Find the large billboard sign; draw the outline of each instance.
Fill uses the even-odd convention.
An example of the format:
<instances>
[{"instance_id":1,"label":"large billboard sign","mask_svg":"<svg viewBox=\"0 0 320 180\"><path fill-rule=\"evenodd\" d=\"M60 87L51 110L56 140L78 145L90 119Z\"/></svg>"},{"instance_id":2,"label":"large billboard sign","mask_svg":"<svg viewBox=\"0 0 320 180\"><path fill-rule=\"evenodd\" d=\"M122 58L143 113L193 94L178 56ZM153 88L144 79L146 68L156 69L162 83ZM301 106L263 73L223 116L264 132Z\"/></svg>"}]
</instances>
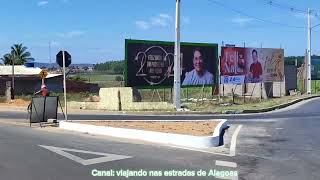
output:
<instances>
[{"instance_id":1,"label":"large billboard sign","mask_svg":"<svg viewBox=\"0 0 320 180\"><path fill-rule=\"evenodd\" d=\"M280 82L284 80L284 49L256 48L251 48L229 47L222 47L221 52L220 70L221 72L221 84L237 84L250 83L273 82Z\"/></svg>"},{"instance_id":2,"label":"large billboard sign","mask_svg":"<svg viewBox=\"0 0 320 180\"><path fill-rule=\"evenodd\" d=\"M125 53L126 61L126 86L135 87L168 87L173 86L174 76L174 42L155 41L133 40L126 40L126 55ZM181 86L194 86L213 85L217 80L218 45L217 44L197 43L181 43Z\"/></svg>"}]
</instances>

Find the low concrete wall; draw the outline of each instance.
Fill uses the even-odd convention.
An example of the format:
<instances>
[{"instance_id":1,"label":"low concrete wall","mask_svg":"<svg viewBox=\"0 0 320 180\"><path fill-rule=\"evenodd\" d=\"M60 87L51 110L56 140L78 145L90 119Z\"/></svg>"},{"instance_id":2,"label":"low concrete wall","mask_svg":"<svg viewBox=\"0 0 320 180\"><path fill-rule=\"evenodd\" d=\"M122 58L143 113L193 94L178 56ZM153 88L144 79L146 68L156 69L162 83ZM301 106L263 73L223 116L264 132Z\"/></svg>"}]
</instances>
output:
<instances>
[{"instance_id":1,"label":"low concrete wall","mask_svg":"<svg viewBox=\"0 0 320 180\"><path fill-rule=\"evenodd\" d=\"M120 103L118 95L118 88L101 88L99 92L100 101L99 104L99 109L113 110L115 111L120 110Z\"/></svg>"},{"instance_id":2,"label":"low concrete wall","mask_svg":"<svg viewBox=\"0 0 320 180\"><path fill-rule=\"evenodd\" d=\"M267 83L248 83L244 85L231 85L227 84L223 85L220 85L220 95L229 96L233 95L232 94L232 90L234 90L234 93L239 96L243 96L243 94L248 95L246 96L252 95L252 97L261 97L265 99L269 97L276 97L285 96L286 91L285 86L285 82L269 82ZM246 93L245 91L246 88Z\"/></svg>"},{"instance_id":3,"label":"low concrete wall","mask_svg":"<svg viewBox=\"0 0 320 180\"><path fill-rule=\"evenodd\" d=\"M72 109L93 109L108 110L115 111L124 110L128 111L132 110L136 111L143 110L167 110L172 109L174 108L173 104L165 102L133 102L133 89L129 87L119 87L115 88L101 88L99 92L100 100L100 102L69 102L68 106Z\"/></svg>"}]
</instances>

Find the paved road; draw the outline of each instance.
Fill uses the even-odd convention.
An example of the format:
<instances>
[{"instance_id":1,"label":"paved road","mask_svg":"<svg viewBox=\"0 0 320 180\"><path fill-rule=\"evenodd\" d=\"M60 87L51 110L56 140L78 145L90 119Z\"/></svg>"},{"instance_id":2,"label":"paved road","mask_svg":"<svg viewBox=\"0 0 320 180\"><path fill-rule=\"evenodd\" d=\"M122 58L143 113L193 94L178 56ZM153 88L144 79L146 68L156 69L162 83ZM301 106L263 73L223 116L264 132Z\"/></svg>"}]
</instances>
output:
<instances>
[{"instance_id":1,"label":"paved road","mask_svg":"<svg viewBox=\"0 0 320 180\"><path fill-rule=\"evenodd\" d=\"M138 144L129 141L69 132L65 131L61 132L51 128L44 129L23 127L1 122L7 122L15 118L22 120L25 114L16 112L0 112L0 169L1 179L77 179L101 179L90 175L93 169L102 170L118 170L122 169L141 170L155 170L164 172L166 170L187 170L194 171L215 169L219 171L237 171L240 179L286 179L290 180L313 179L320 179L318 171L320 164L320 140L318 136L320 124L320 100L316 99L302 105L273 113L238 116L227 116L233 126L227 134L230 140L235 129L243 125L238 136L235 156L222 155L174 148L139 142ZM41 145L113 154L131 157L125 159L89 165L83 165L39 146ZM96 117L126 119L131 117L141 119L141 116L96 115L78 116L73 118L84 117ZM129 179L214 179L211 177L165 177L159 178L139 177ZM205 116L167 116L178 119L211 119L215 116L203 115ZM90 155L77 152L68 152L84 159L96 158L98 155ZM125 179L127 178L104 177L103 179ZM159 119L168 118L165 116L155 116ZM225 167L228 163L232 165L237 167ZM156 118L148 116L144 119ZM221 163L216 165L217 161Z\"/></svg>"},{"instance_id":2,"label":"paved road","mask_svg":"<svg viewBox=\"0 0 320 180\"><path fill-rule=\"evenodd\" d=\"M1 179L10 180L33 180L37 179L48 180L53 180L75 179L79 180L96 179L100 179L91 175L92 170L122 170L138 170L142 169L148 171L153 170L157 171L174 170L189 170L191 171L217 169L228 170L223 167L215 166L215 160L220 160L229 161L233 158L211 154L167 147L162 147L158 145L139 143L141 144L133 144L129 142L100 137L95 137L89 135L65 132L47 132L48 130L41 130L32 128L15 126L0 123L0 169ZM131 158L85 166L81 164L39 146L40 145L50 146L89 151L120 155L125 156L130 156ZM99 157L85 154L70 152L72 154L87 159ZM189 178L182 177L164 178L159 179L213 179L213 177ZM150 177L135 177L129 179L150 179ZM125 178L108 178L104 177L104 179L127 179ZM235 170L234 168L228 169Z\"/></svg>"}]
</instances>

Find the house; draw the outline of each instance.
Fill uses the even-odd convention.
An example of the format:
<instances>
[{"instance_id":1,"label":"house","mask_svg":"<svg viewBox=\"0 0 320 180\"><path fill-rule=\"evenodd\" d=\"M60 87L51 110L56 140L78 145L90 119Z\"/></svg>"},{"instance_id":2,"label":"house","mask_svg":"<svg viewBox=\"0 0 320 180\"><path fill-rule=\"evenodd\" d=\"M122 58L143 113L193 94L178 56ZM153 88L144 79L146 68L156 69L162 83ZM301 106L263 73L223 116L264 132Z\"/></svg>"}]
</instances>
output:
<instances>
[{"instance_id":1,"label":"house","mask_svg":"<svg viewBox=\"0 0 320 180\"><path fill-rule=\"evenodd\" d=\"M39 76L39 73L43 70L39 68L29 67L28 67L21 65L18 65L14 66L14 80L15 94L20 95L25 94L23 95L32 94L40 89L42 81ZM63 75L61 74L48 74L46 78L45 79L45 83L50 91L57 92L62 92L63 90ZM11 82L12 78L12 66L8 65L10 66L0 66L0 95L4 95L5 94L6 86L6 82Z\"/></svg>"}]
</instances>

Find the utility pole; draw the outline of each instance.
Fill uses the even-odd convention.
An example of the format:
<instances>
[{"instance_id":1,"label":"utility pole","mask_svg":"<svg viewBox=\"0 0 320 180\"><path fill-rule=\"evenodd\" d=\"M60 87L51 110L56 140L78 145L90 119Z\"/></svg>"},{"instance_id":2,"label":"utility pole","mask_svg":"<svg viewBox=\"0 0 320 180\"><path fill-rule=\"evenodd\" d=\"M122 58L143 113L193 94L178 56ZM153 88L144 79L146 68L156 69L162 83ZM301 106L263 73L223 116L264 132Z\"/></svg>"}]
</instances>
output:
<instances>
[{"instance_id":1,"label":"utility pole","mask_svg":"<svg viewBox=\"0 0 320 180\"><path fill-rule=\"evenodd\" d=\"M308 55L307 60L307 94L311 94L311 21L310 17L311 11L308 7L308 44L307 57Z\"/></svg>"},{"instance_id":2,"label":"utility pole","mask_svg":"<svg viewBox=\"0 0 320 180\"><path fill-rule=\"evenodd\" d=\"M15 97L14 96L15 93L14 90L15 87L14 86L15 82L14 84L14 76L15 76L14 72L15 58L16 58L14 53L13 52L12 61L12 73L11 88L11 100L14 100Z\"/></svg>"},{"instance_id":3,"label":"utility pole","mask_svg":"<svg viewBox=\"0 0 320 180\"><path fill-rule=\"evenodd\" d=\"M51 65L52 65L51 58L51 41L49 41L49 58L50 66L48 67L52 68Z\"/></svg>"},{"instance_id":4,"label":"utility pole","mask_svg":"<svg viewBox=\"0 0 320 180\"><path fill-rule=\"evenodd\" d=\"M176 0L176 11L175 34L175 38L174 63L174 105L175 109L178 110L181 108L181 85L180 80L181 76L180 59L180 0Z\"/></svg>"},{"instance_id":5,"label":"utility pole","mask_svg":"<svg viewBox=\"0 0 320 180\"><path fill-rule=\"evenodd\" d=\"M311 11L309 7L307 11L308 15L308 27L307 32L308 30L308 46L307 53L306 74L307 90L307 94L311 94L312 87L311 74L311 33L312 29L318 26L320 26L320 24L319 24L312 26L311 25Z\"/></svg>"}]
</instances>

